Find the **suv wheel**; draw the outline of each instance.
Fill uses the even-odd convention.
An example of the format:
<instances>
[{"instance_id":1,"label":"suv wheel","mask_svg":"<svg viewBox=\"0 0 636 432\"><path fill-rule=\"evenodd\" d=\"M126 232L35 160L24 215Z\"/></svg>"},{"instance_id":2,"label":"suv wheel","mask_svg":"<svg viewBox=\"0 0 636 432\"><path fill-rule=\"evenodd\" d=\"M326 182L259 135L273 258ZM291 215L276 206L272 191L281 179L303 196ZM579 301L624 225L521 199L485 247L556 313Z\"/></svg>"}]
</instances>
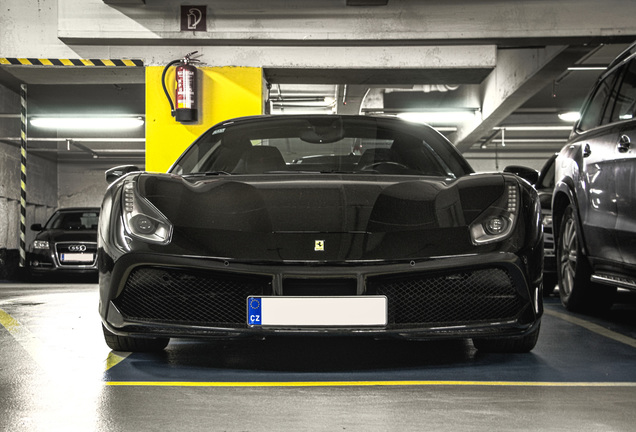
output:
<instances>
[{"instance_id":1,"label":"suv wheel","mask_svg":"<svg viewBox=\"0 0 636 432\"><path fill-rule=\"evenodd\" d=\"M591 282L590 278L592 273L591 267L581 248L579 230L573 206L569 205L564 212L560 227L556 250L559 293L563 306L570 311L586 311L607 309L611 306L616 289L602 286Z\"/></svg>"}]
</instances>

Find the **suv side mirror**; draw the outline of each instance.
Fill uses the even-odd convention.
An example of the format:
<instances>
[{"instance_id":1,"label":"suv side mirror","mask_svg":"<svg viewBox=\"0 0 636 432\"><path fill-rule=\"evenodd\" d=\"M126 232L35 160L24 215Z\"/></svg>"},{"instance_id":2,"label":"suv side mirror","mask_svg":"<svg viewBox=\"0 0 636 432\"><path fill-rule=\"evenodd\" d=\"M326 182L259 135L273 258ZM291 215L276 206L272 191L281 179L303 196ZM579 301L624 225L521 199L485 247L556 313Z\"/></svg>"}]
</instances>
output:
<instances>
[{"instance_id":1,"label":"suv side mirror","mask_svg":"<svg viewBox=\"0 0 636 432\"><path fill-rule=\"evenodd\" d=\"M132 165L123 165L108 169L105 173L106 181L110 184L127 174L132 173L130 172L140 171L139 167Z\"/></svg>"},{"instance_id":2,"label":"suv side mirror","mask_svg":"<svg viewBox=\"0 0 636 432\"><path fill-rule=\"evenodd\" d=\"M534 186L538 182L539 176L539 171L528 167L522 166L516 166L508 166L504 168L504 172L508 173L512 173L524 179Z\"/></svg>"},{"instance_id":3,"label":"suv side mirror","mask_svg":"<svg viewBox=\"0 0 636 432\"><path fill-rule=\"evenodd\" d=\"M41 231L43 230L43 226L39 223L35 223L30 226L31 230L36 231Z\"/></svg>"}]
</instances>

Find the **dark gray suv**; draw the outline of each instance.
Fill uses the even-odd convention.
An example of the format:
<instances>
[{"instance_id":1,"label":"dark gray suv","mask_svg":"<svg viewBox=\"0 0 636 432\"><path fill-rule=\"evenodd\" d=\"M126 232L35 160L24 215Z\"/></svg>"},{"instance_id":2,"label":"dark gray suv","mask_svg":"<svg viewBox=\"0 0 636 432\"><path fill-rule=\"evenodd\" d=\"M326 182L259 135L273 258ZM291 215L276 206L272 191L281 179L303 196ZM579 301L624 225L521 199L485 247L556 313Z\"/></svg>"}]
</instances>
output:
<instances>
[{"instance_id":1,"label":"dark gray suv","mask_svg":"<svg viewBox=\"0 0 636 432\"><path fill-rule=\"evenodd\" d=\"M555 188L552 205L555 236L558 279L561 301L566 308L573 311L599 310L611 306L617 287L636 290L636 43L611 63L606 71L601 75L584 103L581 118L575 126L568 142L560 152L555 164Z\"/></svg>"}]
</instances>

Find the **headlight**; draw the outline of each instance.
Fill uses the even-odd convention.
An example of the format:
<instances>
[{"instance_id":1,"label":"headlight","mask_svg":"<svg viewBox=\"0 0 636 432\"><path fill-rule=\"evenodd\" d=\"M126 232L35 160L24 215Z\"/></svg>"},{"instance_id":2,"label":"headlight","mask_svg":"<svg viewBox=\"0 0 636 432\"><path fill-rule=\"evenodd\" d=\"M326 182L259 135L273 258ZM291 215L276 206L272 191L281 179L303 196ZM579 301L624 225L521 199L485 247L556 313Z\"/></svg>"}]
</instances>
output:
<instances>
[{"instance_id":1,"label":"headlight","mask_svg":"<svg viewBox=\"0 0 636 432\"><path fill-rule=\"evenodd\" d=\"M505 186L505 190L501 198L478 218L470 227L471 239L474 245L481 245L495 242L503 239L510 235L514 228L518 213L519 207L519 194L518 185L506 182Z\"/></svg>"},{"instance_id":2,"label":"headlight","mask_svg":"<svg viewBox=\"0 0 636 432\"><path fill-rule=\"evenodd\" d=\"M33 243L33 249L49 249L49 243L48 241L40 240L35 240Z\"/></svg>"},{"instance_id":3,"label":"headlight","mask_svg":"<svg viewBox=\"0 0 636 432\"><path fill-rule=\"evenodd\" d=\"M126 232L133 237L154 243L167 244L171 241L173 226L163 214L149 201L138 194L136 181L129 179L123 183L122 200L122 215Z\"/></svg>"}]
</instances>

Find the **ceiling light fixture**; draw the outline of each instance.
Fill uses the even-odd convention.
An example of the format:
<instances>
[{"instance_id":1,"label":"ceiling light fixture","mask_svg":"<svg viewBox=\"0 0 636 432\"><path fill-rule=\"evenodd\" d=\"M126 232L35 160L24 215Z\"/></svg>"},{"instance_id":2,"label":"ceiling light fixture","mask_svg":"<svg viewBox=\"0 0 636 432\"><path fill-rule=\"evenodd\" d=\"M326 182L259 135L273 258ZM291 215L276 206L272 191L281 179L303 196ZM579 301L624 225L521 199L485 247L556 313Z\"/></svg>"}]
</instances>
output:
<instances>
[{"instance_id":1,"label":"ceiling light fixture","mask_svg":"<svg viewBox=\"0 0 636 432\"><path fill-rule=\"evenodd\" d=\"M505 126L506 131L570 131L572 128L572 126L556 126L548 125L550 126L536 125L529 125L525 126Z\"/></svg>"},{"instance_id":2,"label":"ceiling light fixture","mask_svg":"<svg viewBox=\"0 0 636 432\"><path fill-rule=\"evenodd\" d=\"M580 118L580 113L578 112L572 111L574 112L567 112L559 113L558 116L560 120L567 122L573 122L571 123L578 121Z\"/></svg>"},{"instance_id":3,"label":"ceiling light fixture","mask_svg":"<svg viewBox=\"0 0 636 432\"><path fill-rule=\"evenodd\" d=\"M112 130L115 129L131 129L139 127L145 123L142 117L135 117L35 117L30 120L31 125L38 128L47 129L85 130L106 129Z\"/></svg>"},{"instance_id":4,"label":"ceiling light fixture","mask_svg":"<svg viewBox=\"0 0 636 432\"><path fill-rule=\"evenodd\" d=\"M410 112L397 114L397 117L412 122L434 124L445 124L443 125L456 124L471 121L475 119L475 112L471 111L437 111L435 112Z\"/></svg>"},{"instance_id":5,"label":"ceiling light fixture","mask_svg":"<svg viewBox=\"0 0 636 432\"><path fill-rule=\"evenodd\" d=\"M607 69L607 67L605 66L597 66L592 65L588 66L576 66L568 67L567 70L572 71L602 71Z\"/></svg>"}]
</instances>

